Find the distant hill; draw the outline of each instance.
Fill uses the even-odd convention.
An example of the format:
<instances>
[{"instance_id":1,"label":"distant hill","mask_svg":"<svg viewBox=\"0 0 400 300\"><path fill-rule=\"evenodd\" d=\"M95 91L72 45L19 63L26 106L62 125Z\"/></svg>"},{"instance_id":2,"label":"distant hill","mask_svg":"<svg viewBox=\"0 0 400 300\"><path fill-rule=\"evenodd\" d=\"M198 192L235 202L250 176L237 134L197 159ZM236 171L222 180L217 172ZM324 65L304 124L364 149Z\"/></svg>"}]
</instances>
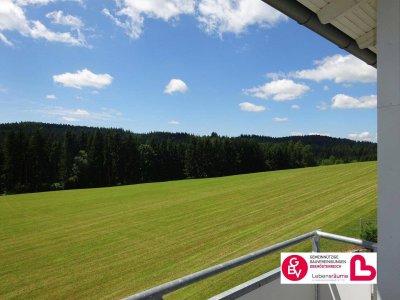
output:
<instances>
[{"instance_id":1,"label":"distant hill","mask_svg":"<svg viewBox=\"0 0 400 300\"><path fill-rule=\"evenodd\" d=\"M99 130L104 133L108 131L112 130L121 134L131 134L138 138L145 138L170 139L178 141L186 140L194 135L186 133L153 132L142 134L134 133L130 131L119 128L90 127L86 126L79 126L64 124L56 124L36 122L20 122L16 123L8 123L0 124L0 142L3 142L8 132L14 130L21 130L29 136L37 130L40 130L44 134L55 140L63 141L65 132L67 131L77 135L83 132L86 134L90 135Z\"/></svg>"},{"instance_id":2,"label":"distant hill","mask_svg":"<svg viewBox=\"0 0 400 300\"><path fill-rule=\"evenodd\" d=\"M192 134L184 133L153 132L142 134L116 128L102 128L31 122L0 124L0 192L13 193L88 187L94 187L193 178L215 177L264 171L307 167L311 166L376 160L376 143L355 141L316 135L308 136L272 137L253 135L242 135L238 137L226 137L213 133L208 136L196 136Z\"/></svg>"},{"instance_id":3,"label":"distant hill","mask_svg":"<svg viewBox=\"0 0 400 300\"><path fill-rule=\"evenodd\" d=\"M122 134L127 133L144 140L151 139L182 141L188 140L196 135L182 132L173 133L167 132L151 132L142 134L133 132L119 128L90 127L86 126L79 126L64 124L57 124L37 122L19 122L15 123L6 123L0 124L0 142L4 142L5 137L10 130L21 130L28 135L30 135L37 130L41 130L43 133L56 140L62 140L66 131L76 134L83 132L87 134L91 134L98 130L105 132L111 130L119 132ZM305 144L317 146L334 146L339 144L352 146L356 144L371 145L375 145L377 143L356 141L348 139L331 137L327 136L319 135L292 136L280 137L275 137L255 135L241 135L237 138L251 139L261 143L279 143L293 141L299 141ZM216 132L211 135L218 135Z\"/></svg>"}]
</instances>

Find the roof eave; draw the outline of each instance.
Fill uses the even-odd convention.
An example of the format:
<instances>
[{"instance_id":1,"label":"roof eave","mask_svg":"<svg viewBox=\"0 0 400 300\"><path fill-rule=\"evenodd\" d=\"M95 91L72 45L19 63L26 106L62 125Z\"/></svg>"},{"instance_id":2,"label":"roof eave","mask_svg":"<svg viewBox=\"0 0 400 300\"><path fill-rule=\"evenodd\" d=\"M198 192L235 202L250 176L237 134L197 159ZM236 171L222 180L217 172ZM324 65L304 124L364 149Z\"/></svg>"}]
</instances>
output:
<instances>
[{"instance_id":1,"label":"roof eave","mask_svg":"<svg viewBox=\"0 0 400 300\"><path fill-rule=\"evenodd\" d=\"M350 53L372 66L377 67L377 54L368 49L360 49L356 41L352 38L332 25L330 24L322 24L316 14L312 11L297 1L289 0L263 0L263 1L296 21L300 24L310 29Z\"/></svg>"}]
</instances>

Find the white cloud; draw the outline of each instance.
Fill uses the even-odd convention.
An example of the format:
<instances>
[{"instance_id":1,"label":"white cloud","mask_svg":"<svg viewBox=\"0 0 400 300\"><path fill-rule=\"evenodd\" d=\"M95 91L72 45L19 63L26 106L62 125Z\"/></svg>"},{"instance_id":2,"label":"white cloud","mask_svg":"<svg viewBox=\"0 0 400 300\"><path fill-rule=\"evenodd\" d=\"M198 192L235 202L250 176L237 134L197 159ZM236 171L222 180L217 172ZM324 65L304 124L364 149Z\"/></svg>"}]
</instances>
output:
<instances>
[{"instance_id":1,"label":"white cloud","mask_svg":"<svg viewBox=\"0 0 400 300\"><path fill-rule=\"evenodd\" d=\"M266 74L266 77L271 79L273 80L277 80L287 78L287 74L286 74L283 72L271 72Z\"/></svg>"},{"instance_id":2,"label":"white cloud","mask_svg":"<svg viewBox=\"0 0 400 300\"><path fill-rule=\"evenodd\" d=\"M287 79L281 79L279 80L275 80L260 86L244 90L244 94L250 95L254 97L265 99L272 97L273 100L278 101L285 101L292 100L296 99L300 97L305 93L311 89L307 85L296 83L294 81Z\"/></svg>"},{"instance_id":3,"label":"white cloud","mask_svg":"<svg viewBox=\"0 0 400 300\"><path fill-rule=\"evenodd\" d=\"M87 46L84 37L78 30L75 37L69 32L54 32L49 29L38 20L28 20L25 15L24 9L11 0L1 0L0 11L0 28L1 40L8 45L12 45L12 41L11 43L3 33L7 31L15 31L22 35L22 36L29 37L36 39L44 39L48 41L64 43L74 46Z\"/></svg>"},{"instance_id":4,"label":"white cloud","mask_svg":"<svg viewBox=\"0 0 400 300\"><path fill-rule=\"evenodd\" d=\"M182 93L184 93L188 91L188 87L185 82L180 79L171 79L167 86L165 88L164 93L170 94L170 95L177 92Z\"/></svg>"},{"instance_id":5,"label":"white cloud","mask_svg":"<svg viewBox=\"0 0 400 300\"><path fill-rule=\"evenodd\" d=\"M135 26L128 20L123 20L116 17L106 8L102 9L102 14L112 20L115 25L124 29L128 35L129 36L134 39L135 39L139 38L142 33L143 22L142 18L140 24Z\"/></svg>"},{"instance_id":6,"label":"white cloud","mask_svg":"<svg viewBox=\"0 0 400 300\"><path fill-rule=\"evenodd\" d=\"M144 22L145 18L161 19L165 21L176 19L183 14L193 14L195 7L195 0L150 0L152 1L144 0L116 0L117 11L113 14L107 9L103 9L102 13L109 18L118 26L124 28L129 36L134 39L139 38L143 32Z\"/></svg>"},{"instance_id":7,"label":"white cloud","mask_svg":"<svg viewBox=\"0 0 400 300\"><path fill-rule=\"evenodd\" d=\"M78 121L78 119L70 117L62 117L62 120L69 122L74 122Z\"/></svg>"},{"instance_id":8,"label":"white cloud","mask_svg":"<svg viewBox=\"0 0 400 300\"><path fill-rule=\"evenodd\" d=\"M145 19L147 18L160 19L165 21L176 20L182 15L195 15L200 26L207 33L217 34L221 36L225 33L232 33L239 34L246 31L249 26L257 26L265 28L271 27L280 21L287 20L287 17L271 7L258 0L153 0L149 1L143 0L115 0L116 5L116 9L112 11L106 8L101 13L112 20L114 24L124 29L129 36L134 39L138 38L143 34Z\"/></svg>"},{"instance_id":9,"label":"white cloud","mask_svg":"<svg viewBox=\"0 0 400 300\"><path fill-rule=\"evenodd\" d=\"M32 5L46 5L50 3L53 3L60 0L15 0L15 2L19 5L23 6ZM85 3L84 2L84 0L61 0L61 1L65 1L75 2L81 4Z\"/></svg>"},{"instance_id":10,"label":"white cloud","mask_svg":"<svg viewBox=\"0 0 400 300\"><path fill-rule=\"evenodd\" d=\"M352 133L348 134L348 138L353 140L364 141L368 141L372 142L376 141L376 136L374 136L370 133L367 131L363 131L365 132L356 133Z\"/></svg>"},{"instance_id":11,"label":"white cloud","mask_svg":"<svg viewBox=\"0 0 400 300\"><path fill-rule=\"evenodd\" d=\"M377 73L375 68L365 63L352 55L336 55L327 57L319 61L315 61L315 69L302 70L290 73L289 76L297 78L314 80L318 82L324 80L332 80L337 83L347 83L351 82L354 83L359 82L363 83L376 82L377 78Z\"/></svg>"},{"instance_id":12,"label":"white cloud","mask_svg":"<svg viewBox=\"0 0 400 300\"><path fill-rule=\"evenodd\" d=\"M180 122L175 120L170 120L172 121L168 121L168 124L173 125L180 125Z\"/></svg>"},{"instance_id":13,"label":"white cloud","mask_svg":"<svg viewBox=\"0 0 400 300\"><path fill-rule=\"evenodd\" d=\"M104 74L96 74L87 69L82 69L84 70L79 70L75 73L66 73L53 76L54 82L62 84L66 87L70 87L80 89L84 87L89 87L98 89L103 88L110 85L113 81L113 77L106 73Z\"/></svg>"},{"instance_id":14,"label":"white cloud","mask_svg":"<svg viewBox=\"0 0 400 300\"><path fill-rule=\"evenodd\" d=\"M295 132L291 132L290 135L291 136L303 136L303 133L302 132L298 132L294 131Z\"/></svg>"},{"instance_id":15,"label":"white cloud","mask_svg":"<svg viewBox=\"0 0 400 300\"><path fill-rule=\"evenodd\" d=\"M324 111L328 109L329 108L329 104L323 101L321 101L319 105L316 106L317 109Z\"/></svg>"},{"instance_id":16,"label":"white cloud","mask_svg":"<svg viewBox=\"0 0 400 300\"><path fill-rule=\"evenodd\" d=\"M75 98L76 100L83 101L87 99L85 98L84 97L80 95L76 95Z\"/></svg>"},{"instance_id":17,"label":"white cloud","mask_svg":"<svg viewBox=\"0 0 400 300\"><path fill-rule=\"evenodd\" d=\"M52 2L54 2L57 0L16 0L13 2L15 2L19 5L23 6L30 5L46 5Z\"/></svg>"},{"instance_id":18,"label":"white cloud","mask_svg":"<svg viewBox=\"0 0 400 300\"><path fill-rule=\"evenodd\" d=\"M122 113L115 109L104 107L102 107L101 110L101 115L110 117L110 118L115 116L119 117L122 116Z\"/></svg>"},{"instance_id":19,"label":"white cloud","mask_svg":"<svg viewBox=\"0 0 400 300\"><path fill-rule=\"evenodd\" d=\"M358 98L359 99L343 94L336 94L332 99L332 103L331 107L334 109L357 109L376 108L377 104L377 96L375 95L365 96Z\"/></svg>"},{"instance_id":20,"label":"white cloud","mask_svg":"<svg viewBox=\"0 0 400 300\"><path fill-rule=\"evenodd\" d=\"M299 110L300 108L300 106L298 105L292 105L291 108L295 110Z\"/></svg>"},{"instance_id":21,"label":"white cloud","mask_svg":"<svg viewBox=\"0 0 400 300\"><path fill-rule=\"evenodd\" d=\"M46 94L46 99L51 100L56 100L57 98L55 95L51 94L47 95Z\"/></svg>"},{"instance_id":22,"label":"white cloud","mask_svg":"<svg viewBox=\"0 0 400 300\"><path fill-rule=\"evenodd\" d=\"M62 120L71 122L78 121L83 121L87 120L92 121L109 121L114 120L123 115L119 111L112 109L107 108L103 108L99 111L89 111L81 108L75 109L66 109L62 107L47 107L38 111L46 115L59 117L61 121Z\"/></svg>"},{"instance_id":23,"label":"white cloud","mask_svg":"<svg viewBox=\"0 0 400 300\"><path fill-rule=\"evenodd\" d=\"M249 102L242 102L244 103L240 103L239 106L242 111L253 112L261 112L267 109L263 106L259 106Z\"/></svg>"},{"instance_id":24,"label":"white cloud","mask_svg":"<svg viewBox=\"0 0 400 300\"><path fill-rule=\"evenodd\" d=\"M282 122L287 122L289 121L288 118L284 118L276 117L272 119L273 122L284 123Z\"/></svg>"},{"instance_id":25,"label":"white cloud","mask_svg":"<svg viewBox=\"0 0 400 300\"><path fill-rule=\"evenodd\" d=\"M54 11L47 14L46 13L46 17L50 19L52 23L62 25L68 26L77 29L83 27L84 25L81 19L75 16L69 15L64 15L64 11Z\"/></svg>"},{"instance_id":26,"label":"white cloud","mask_svg":"<svg viewBox=\"0 0 400 300\"><path fill-rule=\"evenodd\" d=\"M307 134L310 135L315 135L324 136L328 136L328 137L332 135L329 133L324 132L326 133L323 132L311 132Z\"/></svg>"},{"instance_id":27,"label":"white cloud","mask_svg":"<svg viewBox=\"0 0 400 300\"><path fill-rule=\"evenodd\" d=\"M51 108L43 111L41 111L46 113L46 114L59 116L66 117L85 117L90 115L90 114L87 110L83 109L75 109L73 110L69 109L65 109L61 107L54 107L56 108Z\"/></svg>"},{"instance_id":28,"label":"white cloud","mask_svg":"<svg viewBox=\"0 0 400 300\"><path fill-rule=\"evenodd\" d=\"M239 34L247 30L248 26L257 25L261 27L271 27L280 21L288 19L284 15L261 1L257 0L200 0L198 6L198 14L197 18L202 28L209 33L215 33L221 36L223 33L232 33Z\"/></svg>"},{"instance_id":29,"label":"white cloud","mask_svg":"<svg viewBox=\"0 0 400 300\"><path fill-rule=\"evenodd\" d=\"M324 84L323 89L324 91L328 91L329 90L329 86L325 85Z\"/></svg>"},{"instance_id":30,"label":"white cloud","mask_svg":"<svg viewBox=\"0 0 400 300\"><path fill-rule=\"evenodd\" d=\"M30 34L34 39L38 39L42 38L48 40L48 41L65 43L74 46L87 46L86 44L85 37L77 30L77 37L72 36L70 32L54 32L50 30L46 27L39 21L31 21L32 27L30 30Z\"/></svg>"},{"instance_id":31,"label":"white cloud","mask_svg":"<svg viewBox=\"0 0 400 300\"><path fill-rule=\"evenodd\" d=\"M14 46L12 42L7 39L5 35L0 32L0 41L1 41L8 46L12 46L10 47Z\"/></svg>"},{"instance_id":32,"label":"white cloud","mask_svg":"<svg viewBox=\"0 0 400 300\"><path fill-rule=\"evenodd\" d=\"M28 5L46 5L52 2L54 2L57 0L16 0L15 2L19 5L23 6Z\"/></svg>"},{"instance_id":33,"label":"white cloud","mask_svg":"<svg viewBox=\"0 0 400 300\"><path fill-rule=\"evenodd\" d=\"M2 0L0 7L0 31L11 31L15 30L19 32L24 35L29 35L29 25L22 8L18 6L10 0Z\"/></svg>"},{"instance_id":34,"label":"white cloud","mask_svg":"<svg viewBox=\"0 0 400 300\"><path fill-rule=\"evenodd\" d=\"M90 113L86 110L80 109L76 109L73 113L74 115L81 116L88 116L89 114Z\"/></svg>"},{"instance_id":35,"label":"white cloud","mask_svg":"<svg viewBox=\"0 0 400 300\"><path fill-rule=\"evenodd\" d=\"M39 21L33 21L31 22L32 26L30 29L30 34L34 39L38 39L43 38L49 41L60 42L61 42L73 45L80 45L81 43L80 41L73 37L70 33L66 32L64 33L60 33L54 32L50 30Z\"/></svg>"}]
</instances>

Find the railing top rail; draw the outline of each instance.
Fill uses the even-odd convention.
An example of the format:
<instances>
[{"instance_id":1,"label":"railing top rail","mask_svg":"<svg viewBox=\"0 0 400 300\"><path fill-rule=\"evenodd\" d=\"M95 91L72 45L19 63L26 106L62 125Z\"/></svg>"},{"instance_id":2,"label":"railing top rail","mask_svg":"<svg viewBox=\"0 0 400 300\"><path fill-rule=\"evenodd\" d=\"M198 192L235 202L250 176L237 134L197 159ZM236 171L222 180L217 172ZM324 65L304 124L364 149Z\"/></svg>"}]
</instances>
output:
<instances>
[{"instance_id":1,"label":"railing top rail","mask_svg":"<svg viewBox=\"0 0 400 300\"><path fill-rule=\"evenodd\" d=\"M318 230L317 229L316 234L322 238L338 241L346 243L364 247L368 249L370 249L377 252L378 244L373 242L348 237L324 232Z\"/></svg>"},{"instance_id":2,"label":"railing top rail","mask_svg":"<svg viewBox=\"0 0 400 300\"><path fill-rule=\"evenodd\" d=\"M211 267L203 270L183 277L169 282L153 288L132 296L125 298L125 300L133 300L159 298L163 295L171 292L191 284L233 268L244 264L265 256L269 254L299 243L309 239L316 235L316 230L296 237L283 242L279 243L273 245L237 258Z\"/></svg>"},{"instance_id":3,"label":"railing top rail","mask_svg":"<svg viewBox=\"0 0 400 300\"><path fill-rule=\"evenodd\" d=\"M208 268L200 271L160 285L150 289L128 297L123 300L159 299L162 299L162 296L194 283L218 274L225 271L247 263L272 253L299 243L306 240L316 237L319 237L342 242L360 246L377 251L377 244L371 242L328 233L316 230L276 244L248 254L220 264Z\"/></svg>"}]
</instances>

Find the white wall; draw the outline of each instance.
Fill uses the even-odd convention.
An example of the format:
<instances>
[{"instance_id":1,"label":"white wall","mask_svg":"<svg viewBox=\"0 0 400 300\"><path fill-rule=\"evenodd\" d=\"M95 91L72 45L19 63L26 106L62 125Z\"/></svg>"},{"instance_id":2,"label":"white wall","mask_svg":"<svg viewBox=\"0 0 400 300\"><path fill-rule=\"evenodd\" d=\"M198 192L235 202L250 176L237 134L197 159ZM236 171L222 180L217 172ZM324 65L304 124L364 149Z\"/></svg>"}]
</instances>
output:
<instances>
[{"instance_id":1,"label":"white wall","mask_svg":"<svg viewBox=\"0 0 400 300\"><path fill-rule=\"evenodd\" d=\"M400 0L378 0L377 23L378 59L378 163L379 169L378 194L378 290L381 298L385 300L400 299L400 180L400 38Z\"/></svg>"}]
</instances>

